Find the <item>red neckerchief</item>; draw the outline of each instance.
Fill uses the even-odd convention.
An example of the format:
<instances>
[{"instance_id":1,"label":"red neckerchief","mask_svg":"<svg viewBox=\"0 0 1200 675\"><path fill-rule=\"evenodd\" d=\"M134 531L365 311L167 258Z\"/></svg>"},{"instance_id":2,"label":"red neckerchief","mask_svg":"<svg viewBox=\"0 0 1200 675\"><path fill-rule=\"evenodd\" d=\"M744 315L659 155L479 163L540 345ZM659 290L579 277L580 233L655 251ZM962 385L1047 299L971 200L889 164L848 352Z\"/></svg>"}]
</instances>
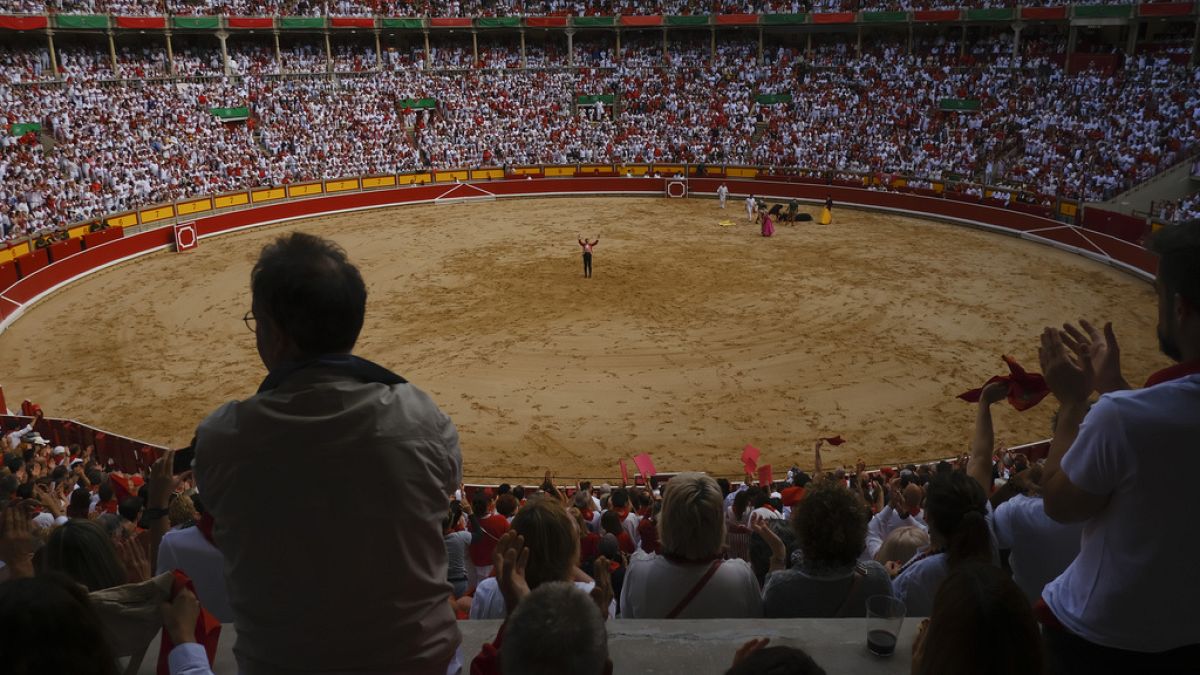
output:
<instances>
[{"instance_id":1,"label":"red neckerchief","mask_svg":"<svg viewBox=\"0 0 1200 675\"><path fill-rule=\"evenodd\" d=\"M620 517L622 522L628 517L629 513L629 507L620 507L613 509Z\"/></svg>"},{"instance_id":2,"label":"red neckerchief","mask_svg":"<svg viewBox=\"0 0 1200 675\"><path fill-rule=\"evenodd\" d=\"M585 521L590 523L594 516L593 509L586 509L581 511L581 516Z\"/></svg>"},{"instance_id":3,"label":"red neckerchief","mask_svg":"<svg viewBox=\"0 0 1200 675\"><path fill-rule=\"evenodd\" d=\"M648 518L652 512L650 507L646 507L639 510L638 513L639 517Z\"/></svg>"},{"instance_id":4,"label":"red neckerchief","mask_svg":"<svg viewBox=\"0 0 1200 675\"><path fill-rule=\"evenodd\" d=\"M1179 363L1159 371L1151 375L1147 380L1144 386L1148 388L1159 384L1178 379L1191 375L1200 373L1200 361L1194 361L1185 363Z\"/></svg>"},{"instance_id":5,"label":"red neckerchief","mask_svg":"<svg viewBox=\"0 0 1200 675\"><path fill-rule=\"evenodd\" d=\"M763 504L763 508L767 508L773 512L777 512L773 505L769 503Z\"/></svg>"}]
</instances>

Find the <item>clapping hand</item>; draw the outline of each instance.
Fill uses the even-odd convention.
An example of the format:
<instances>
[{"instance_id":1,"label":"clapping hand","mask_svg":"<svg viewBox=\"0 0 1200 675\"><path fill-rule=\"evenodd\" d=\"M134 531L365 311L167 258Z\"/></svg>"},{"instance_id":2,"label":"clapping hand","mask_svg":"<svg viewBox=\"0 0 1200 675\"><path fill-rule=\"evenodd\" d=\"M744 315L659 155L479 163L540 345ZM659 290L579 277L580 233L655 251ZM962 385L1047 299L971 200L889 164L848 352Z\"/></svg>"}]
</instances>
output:
<instances>
[{"instance_id":1,"label":"clapping hand","mask_svg":"<svg viewBox=\"0 0 1200 675\"><path fill-rule=\"evenodd\" d=\"M1095 389L1100 394L1131 388L1121 373L1120 362L1120 349L1111 322L1105 324L1102 332L1086 320L1080 319L1078 328L1068 323L1063 324L1062 340L1073 350L1078 350L1078 346L1083 347L1095 376Z\"/></svg>"},{"instance_id":2,"label":"clapping hand","mask_svg":"<svg viewBox=\"0 0 1200 675\"><path fill-rule=\"evenodd\" d=\"M1064 333L1054 328L1046 328L1043 332L1039 349L1039 358L1045 379L1049 387L1059 401L1064 405L1083 404L1094 389L1095 375L1092 362L1089 357L1087 344L1082 344L1070 338L1063 340Z\"/></svg>"},{"instance_id":3,"label":"clapping hand","mask_svg":"<svg viewBox=\"0 0 1200 675\"><path fill-rule=\"evenodd\" d=\"M530 552L524 543L524 537L510 529L502 536L497 544L493 558L498 586L505 601L507 614L511 614L521 600L531 592L525 574Z\"/></svg>"},{"instance_id":4,"label":"clapping hand","mask_svg":"<svg viewBox=\"0 0 1200 675\"><path fill-rule=\"evenodd\" d=\"M150 564L141 540L137 537L127 536L116 542L118 557L126 572L128 583L139 583L145 581L151 577Z\"/></svg>"}]
</instances>

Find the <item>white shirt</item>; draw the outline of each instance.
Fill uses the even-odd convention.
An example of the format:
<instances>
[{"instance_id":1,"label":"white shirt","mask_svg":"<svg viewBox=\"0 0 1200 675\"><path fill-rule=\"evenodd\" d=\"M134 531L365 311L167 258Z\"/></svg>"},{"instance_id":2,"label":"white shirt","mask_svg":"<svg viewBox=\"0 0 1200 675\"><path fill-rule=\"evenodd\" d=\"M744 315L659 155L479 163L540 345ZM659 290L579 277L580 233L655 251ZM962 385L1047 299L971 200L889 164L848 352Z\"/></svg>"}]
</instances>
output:
<instances>
[{"instance_id":1,"label":"white shirt","mask_svg":"<svg viewBox=\"0 0 1200 675\"><path fill-rule=\"evenodd\" d=\"M622 618L664 618L687 595L709 568L709 563L683 565L670 562L665 557L638 551L632 556L623 585L621 596ZM757 580L748 562L740 559L730 559L723 562L704 587L677 617L681 619L730 618L758 618L762 616L762 600Z\"/></svg>"},{"instance_id":2,"label":"white shirt","mask_svg":"<svg viewBox=\"0 0 1200 675\"><path fill-rule=\"evenodd\" d=\"M869 524L866 538L865 559L872 559L892 531L909 526L915 526L927 531L928 527L923 518L923 512L903 518L892 506L888 505L872 518Z\"/></svg>"},{"instance_id":3,"label":"white shirt","mask_svg":"<svg viewBox=\"0 0 1200 675\"><path fill-rule=\"evenodd\" d=\"M1046 584L1061 574L1079 553L1083 523L1066 524L1058 523L1045 514L1042 498L1018 494L996 509L991 522L1000 549L1011 549L1009 563L1013 571L1013 579L1026 595L1031 604L1036 602Z\"/></svg>"},{"instance_id":4,"label":"white shirt","mask_svg":"<svg viewBox=\"0 0 1200 675\"><path fill-rule=\"evenodd\" d=\"M32 425L27 425L23 428L12 432L6 435L5 440L9 450L15 450L20 445L21 439L24 435L32 431Z\"/></svg>"},{"instance_id":5,"label":"white shirt","mask_svg":"<svg viewBox=\"0 0 1200 675\"><path fill-rule=\"evenodd\" d=\"M937 590L949 571L947 555L943 553L936 553L915 562L907 563L904 569L892 582L895 597L903 602L906 608L906 617L928 617L931 613L934 599ZM913 559L923 554L929 547L919 548Z\"/></svg>"},{"instance_id":6,"label":"white shirt","mask_svg":"<svg viewBox=\"0 0 1200 675\"><path fill-rule=\"evenodd\" d=\"M506 604L495 577L489 577L478 584L473 599L468 619L474 620L505 619L507 615ZM594 582L585 582L575 581L575 586L589 595L595 586ZM614 618L616 610L615 599L609 606L609 618Z\"/></svg>"},{"instance_id":7,"label":"white shirt","mask_svg":"<svg viewBox=\"0 0 1200 675\"><path fill-rule=\"evenodd\" d=\"M1062 469L1073 484L1091 494L1109 496L1109 502L1101 513L1085 523L1079 555L1061 576L1045 586L1042 596L1058 620L1071 631L1096 644L1126 650L1161 652L1200 641L1200 586L1189 569L1200 556L1200 537L1195 536L1195 519L1190 483L1200 471L1200 415L1200 375L1192 375L1144 389L1106 394L1089 410L1078 436L1062 460Z\"/></svg>"},{"instance_id":8,"label":"white shirt","mask_svg":"<svg viewBox=\"0 0 1200 675\"><path fill-rule=\"evenodd\" d=\"M166 532L161 539L157 559L156 575L179 569L192 579L200 603L223 623L234 622L234 616L229 604L224 575L224 558L218 549L205 539L198 527L190 527Z\"/></svg>"},{"instance_id":9,"label":"white shirt","mask_svg":"<svg viewBox=\"0 0 1200 675\"><path fill-rule=\"evenodd\" d=\"M756 516L764 519L784 519L783 515L773 509L772 509L765 506L754 509L751 513L751 523Z\"/></svg>"}]
</instances>

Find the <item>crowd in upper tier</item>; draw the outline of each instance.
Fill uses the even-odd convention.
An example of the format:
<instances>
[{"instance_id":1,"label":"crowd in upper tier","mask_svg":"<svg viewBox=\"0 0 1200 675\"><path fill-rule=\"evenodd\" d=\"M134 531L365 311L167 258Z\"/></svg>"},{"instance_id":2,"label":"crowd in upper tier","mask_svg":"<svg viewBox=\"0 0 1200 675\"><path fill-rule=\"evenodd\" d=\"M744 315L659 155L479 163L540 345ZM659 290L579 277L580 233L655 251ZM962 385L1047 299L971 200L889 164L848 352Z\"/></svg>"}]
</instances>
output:
<instances>
[{"instance_id":1,"label":"crowd in upper tier","mask_svg":"<svg viewBox=\"0 0 1200 675\"><path fill-rule=\"evenodd\" d=\"M1062 36L1026 37L1015 51L1010 33L959 42L955 37L918 37L910 50L902 39L874 39L859 53L852 41L819 40L807 55L798 45L766 44L760 65L755 41L722 40L714 52L706 39L671 39L665 49L660 36L625 36L619 47L607 38L581 36L574 46L575 68L522 69L519 42L498 40L481 43L477 62L469 41L434 40L428 55L422 44L386 43L378 54L374 41L339 40L328 56L320 42L284 41L278 53L268 40L229 39L227 78L216 40L179 41L173 80L165 49L154 43L121 44L114 62L105 46L66 43L57 49L58 80L45 46L0 46L0 102L10 124L35 123L41 130L0 137L0 228L7 239L150 204L199 195L307 180L439 168L555 163L675 162L805 167L821 171L907 175L929 180L956 179L1044 195L1101 200L1145 180L1180 159L1200 140L1200 69L1180 64L1172 51L1128 56L1114 73L1065 71ZM549 40L527 44L524 57L535 67L566 66L565 46ZM246 122L222 123L209 109L244 106L251 112ZM978 112L940 111L943 99L978 100ZM611 93L617 104L576 105L577 96ZM434 110L413 110L405 100L434 98ZM791 94L791 102L758 103L763 94Z\"/></svg>"},{"instance_id":2,"label":"crowd in upper tier","mask_svg":"<svg viewBox=\"0 0 1200 675\"><path fill-rule=\"evenodd\" d=\"M468 16L500 16L686 15L754 13L763 14L852 11L882 11L1030 6L1055 6L1071 4L1123 4L1106 0L734 0L660 0L649 2L630 0L42 0L6 0L0 12L41 13L98 13L124 15L155 15L159 14L192 15L368 16L372 15L453 17Z\"/></svg>"}]
</instances>

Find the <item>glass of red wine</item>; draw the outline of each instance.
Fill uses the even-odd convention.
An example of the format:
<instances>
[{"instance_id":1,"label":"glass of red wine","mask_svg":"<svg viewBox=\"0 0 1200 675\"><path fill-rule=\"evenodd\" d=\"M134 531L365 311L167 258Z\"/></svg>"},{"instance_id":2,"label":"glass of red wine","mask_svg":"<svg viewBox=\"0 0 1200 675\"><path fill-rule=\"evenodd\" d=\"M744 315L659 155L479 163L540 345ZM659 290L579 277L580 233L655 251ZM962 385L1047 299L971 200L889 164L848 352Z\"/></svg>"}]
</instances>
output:
<instances>
[{"instance_id":1,"label":"glass of red wine","mask_svg":"<svg viewBox=\"0 0 1200 675\"><path fill-rule=\"evenodd\" d=\"M884 657L891 656L894 652L902 624L906 614L906 608L903 602L889 596L872 596L867 599L866 606L867 630L867 642L868 650L874 655Z\"/></svg>"}]
</instances>

